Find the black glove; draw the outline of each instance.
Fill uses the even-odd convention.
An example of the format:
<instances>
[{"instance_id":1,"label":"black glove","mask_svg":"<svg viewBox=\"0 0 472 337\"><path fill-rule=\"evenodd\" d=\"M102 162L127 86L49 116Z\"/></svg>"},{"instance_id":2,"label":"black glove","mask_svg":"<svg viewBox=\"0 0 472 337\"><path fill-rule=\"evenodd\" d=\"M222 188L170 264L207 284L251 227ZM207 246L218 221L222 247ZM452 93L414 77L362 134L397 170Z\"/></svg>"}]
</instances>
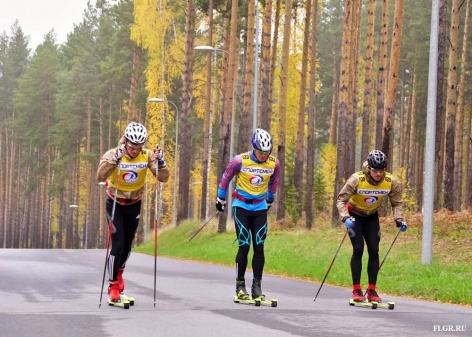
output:
<instances>
[{"instance_id":1,"label":"black glove","mask_svg":"<svg viewBox=\"0 0 472 337\"><path fill-rule=\"evenodd\" d=\"M267 208L268 211L271 207L273 203L273 200L271 201L266 200Z\"/></svg>"},{"instance_id":2,"label":"black glove","mask_svg":"<svg viewBox=\"0 0 472 337\"><path fill-rule=\"evenodd\" d=\"M223 199L221 199L217 197L216 206L217 210L220 212L224 212L226 201Z\"/></svg>"},{"instance_id":3,"label":"black glove","mask_svg":"<svg viewBox=\"0 0 472 337\"><path fill-rule=\"evenodd\" d=\"M404 219L397 219L395 220L397 228L399 228L401 232L405 232L407 230L408 226L408 224L404 221L402 220Z\"/></svg>"}]
</instances>

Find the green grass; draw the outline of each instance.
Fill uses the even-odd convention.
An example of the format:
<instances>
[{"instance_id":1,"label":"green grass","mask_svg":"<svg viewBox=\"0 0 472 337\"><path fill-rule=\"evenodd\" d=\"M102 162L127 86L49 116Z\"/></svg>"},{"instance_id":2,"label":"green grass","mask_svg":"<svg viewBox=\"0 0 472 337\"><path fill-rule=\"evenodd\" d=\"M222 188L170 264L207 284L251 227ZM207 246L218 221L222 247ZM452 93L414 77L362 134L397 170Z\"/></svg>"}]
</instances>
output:
<instances>
[{"instance_id":1,"label":"green grass","mask_svg":"<svg viewBox=\"0 0 472 337\"><path fill-rule=\"evenodd\" d=\"M472 267L470 263L440 262L444 259L434 257L432 265L422 265L421 260L421 242L418 238L417 232L413 231L400 234L383 265L378 277L377 287L381 296L385 294L411 297L420 299L465 305L472 305L472 289L471 285ZM334 229L328 226L309 231L302 229L270 230L265 245L266 261L264 273L313 281L318 283L322 281L338 248L344 233L342 228ZM236 236L234 230L216 235L216 222L208 224L193 240L187 243L188 240L203 223L194 221L184 223L175 228L160 230L158 240L158 255L183 259L203 261L230 266L234 266L235 255L237 251L237 243L232 244ZM334 285L351 288L351 277L349 264L352 248L347 236L324 284ZM382 228L382 238L380 248L380 262L382 261L398 231L393 225L388 228ZM154 255L154 239L132 250ZM367 250L364 254L362 281L363 289L367 284ZM316 292L317 286L312 291Z\"/></svg>"}]
</instances>

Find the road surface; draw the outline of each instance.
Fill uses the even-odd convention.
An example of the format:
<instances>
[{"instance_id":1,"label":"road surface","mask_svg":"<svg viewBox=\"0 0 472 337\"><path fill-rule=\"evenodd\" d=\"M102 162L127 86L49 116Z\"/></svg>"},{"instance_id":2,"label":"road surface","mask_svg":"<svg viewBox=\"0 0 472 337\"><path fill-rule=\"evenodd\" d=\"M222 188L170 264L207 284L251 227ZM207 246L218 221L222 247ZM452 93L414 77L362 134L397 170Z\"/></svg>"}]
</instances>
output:
<instances>
[{"instance_id":1,"label":"road surface","mask_svg":"<svg viewBox=\"0 0 472 337\"><path fill-rule=\"evenodd\" d=\"M127 310L108 306L105 285L100 307L100 298L105 255L105 250L74 250L0 249L0 337L7 337L69 337L99 336L176 337L267 336L274 337L297 336L422 336L472 336L472 308L389 296L388 301L395 301L395 310L373 309L349 306L350 289L341 288L324 285L315 303L313 299L320 284L264 275L263 290L268 297L278 299L278 307L257 307L233 303L232 298L235 288L235 268L157 257L156 299L154 303L154 256L132 253L125 272L126 292L136 298L136 304ZM249 271L246 278L249 285L253 279Z\"/></svg>"}]
</instances>

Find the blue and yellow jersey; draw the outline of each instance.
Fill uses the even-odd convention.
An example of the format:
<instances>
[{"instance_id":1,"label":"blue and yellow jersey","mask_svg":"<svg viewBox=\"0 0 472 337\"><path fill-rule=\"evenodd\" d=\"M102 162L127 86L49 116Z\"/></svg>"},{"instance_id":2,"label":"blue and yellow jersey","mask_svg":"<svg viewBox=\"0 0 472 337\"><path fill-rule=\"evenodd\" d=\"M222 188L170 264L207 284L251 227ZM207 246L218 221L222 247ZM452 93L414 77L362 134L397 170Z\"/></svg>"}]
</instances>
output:
<instances>
[{"instance_id":1,"label":"blue and yellow jersey","mask_svg":"<svg viewBox=\"0 0 472 337\"><path fill-rule=\"evenodd\" d=\"M227 190L232 177L236 177L235 190L238 196L248 201L252 201L255 203L248 203L237 198L233 198L232 207L241 207L253 211L265 209L267 208L266 200L273 201L276 191L280 166L279 161L273 156L269 156L265 162L258 162L254 155L251 151L235 156L230 162L226 168L218 187L218 197L222 199L226 199Z\"/></svg>"}]
</instances>

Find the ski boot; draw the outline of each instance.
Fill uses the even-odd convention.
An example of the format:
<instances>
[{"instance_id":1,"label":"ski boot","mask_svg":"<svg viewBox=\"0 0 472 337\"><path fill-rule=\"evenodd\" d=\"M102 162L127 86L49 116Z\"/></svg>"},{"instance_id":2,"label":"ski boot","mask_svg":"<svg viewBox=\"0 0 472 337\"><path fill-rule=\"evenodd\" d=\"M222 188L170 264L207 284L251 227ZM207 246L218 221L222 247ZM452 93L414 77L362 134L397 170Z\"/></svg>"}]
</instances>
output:
<instances>
[{"instance_id":1,"label":"ski boot","mask_svg":"<svg viewBox=\"0 0 472 337\"><path fill-rule=\"evenodd\" d=\"M244 278L240 279L237 278L236 281L236 294L237 298L242 300L246 300L250 298L249 295L246 290L245 284L245 280Z\"/></svg>"},{"instance_id":2,"label":"ski boot","mask_svg":"<svg viewBox=\"0 0 472 337\"><path fill-rule=\"evenodd\" d=\"M117 279L119 287L119 292L122 294L124 291L125 286L124 282L123 277L124 268L119 268L118 270Z\"/></svg>"},{"instance_id":3,"label":"ski boot","mask_svg":"<svg viewBox=\"0 0 472 337\"><path fill-rule=\"evenodd\" d=\"M378 295L375 289L371 288L368 288L367 291L367 300L371 302L381 302L381 298Z\"/></svg>"},{"instance_id":4,"label":"ski boot","mask_svg":"<svg viewBox=\"0 0 472 337\"><path fill-rule=\"evenodd\" d=\"M134 305L135 299L126 295L125 296L124 290L125 286L124 282L123 277L124 268L120 268L119 267L117 276L117 280L119 287L119 291L121 296L121 300L128 301L132 307Z\"/></svg>"},{"instance_id":5,"label":"ski boot","mask_svg":"<svg viewBox=\"0 0 472 337\"><path fill-rule=\"evenodd\" d=\"M252 299L258 299L263 300L265 299L265 295L262 293L261 286L261 278L254 278L253 281L251 289L252 297Z\"/></svg>"},{"instance_id":6,"label":"ski boot","mask_svg":"<svg viewBox=\"0 0 472 337\"><path fill-rule=\"evenodd\" d=\"M352 297L353 301L358 302L363 302L365 301L365 297L361 289L354 289L352 295L353 295Z\"/></svg>"},{"instance_id":7,"label":"ski boot","mask_svg":"<svg viewBox=\"0 0 472 337\"><path fill-rule=\"evenodd\" d=\"M120 295L119 289L119 285L118 281L111 281L110 280L108 289L109 299L113 302L119 302L121 298Z\"/></svg>"}]
</instances>

